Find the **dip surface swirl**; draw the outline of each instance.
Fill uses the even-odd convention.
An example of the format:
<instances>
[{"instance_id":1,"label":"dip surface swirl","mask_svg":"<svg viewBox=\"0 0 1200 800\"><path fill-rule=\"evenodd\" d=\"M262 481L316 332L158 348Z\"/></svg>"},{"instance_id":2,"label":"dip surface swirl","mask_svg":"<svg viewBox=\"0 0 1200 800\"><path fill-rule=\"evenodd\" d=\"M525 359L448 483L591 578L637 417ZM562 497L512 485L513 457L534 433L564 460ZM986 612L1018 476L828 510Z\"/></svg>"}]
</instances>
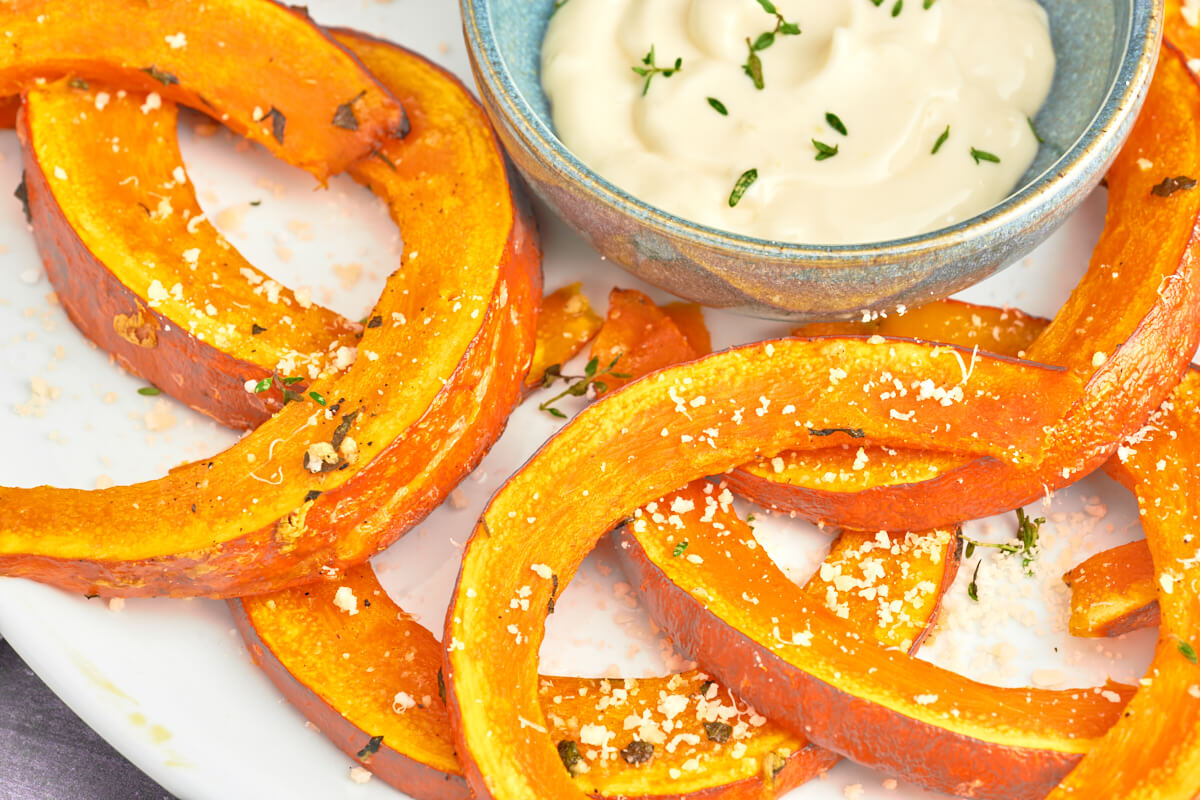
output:
<instances>
[{"instance_id":1,"label":"dip surface swirl","mask_svg":"<svg viewBox=\"0 0 1200 800\"><path fill-rule=\"evenodd\" d=\"M552 106L554 124L563 143L598 174L642 201L685 219L734 233L783 242L819 244L867 243L921 234L967 219L1004 200L1036 157L1038 143L1032 121L1050 89L1055 63L1046 13L1035 0L933 0L881 0L774 0L569 0L553 14L542 48L542 81Z\"/></svg>"}]
</instances>

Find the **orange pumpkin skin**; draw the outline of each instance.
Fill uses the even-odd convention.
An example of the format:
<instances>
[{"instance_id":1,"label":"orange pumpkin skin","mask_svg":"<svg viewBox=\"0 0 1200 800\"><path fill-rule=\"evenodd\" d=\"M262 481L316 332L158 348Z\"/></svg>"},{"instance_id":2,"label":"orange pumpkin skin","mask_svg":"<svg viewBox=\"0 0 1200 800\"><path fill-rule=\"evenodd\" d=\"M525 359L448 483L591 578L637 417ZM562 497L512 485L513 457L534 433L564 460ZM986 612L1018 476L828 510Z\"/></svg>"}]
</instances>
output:
<instances>
[{"instance_id":1,"label":"orange pumpkin skin","mask_svg":"<svg viewBox=\"0 0 1200 800\"><path fill-rule=\"evenodd\" d=\"M1169 176L1200 174L1200 90L1182 55L1167 43L1138 121L1108 175L1109 201L1107 224L1092 257L1091 267L1065 306L1027 350L1028 359L1065 366L1090 381L1088 394L1056 427L1049 459L1037 470L964 457L933 479L838 492L835 486L789 485L762 469L740 470L730 477L739 492L762 504L819 521L864 530L919 530L999 513L1024 505L1098 468L1114 452L1119 441L1138 430L1179 381L1200 341L1200 227L1200 192L1177 192L1165 198L1152 195L1151 188ZM1141 170L1139 159L1153 161L1154 169ZM904 316L886 322L899 328L906 325ZM1020 342L1003 336L998 344ZM921 462L911 453L904 459Z\"/></svg>"},{"instance_id":2,"label":"orange pumpkin skin","mask_svg":"<svg viewBox=\"0 0 1200 800\"><path fill-rule=\"evenodd\" d=\"M532 216L506 185L504 160L477 104L457 81L413 54L389 44L346 32L338 33L411 102L413 136L393 145L397 172L374 158L355 167L355 176L385 197L414 245L431 257L468 258L473 284L489 287L477 301L480 314L474 334L450 313L455 290L428 278L403 288L404 276L393 276L376 311L387 318L380 328L368 330L361 345L385 352L411 352L425 340L392 318L409 298L427 304L445 330L428 364L356 366L323 389L331 409L345 399L364 411L351 428L351 436L362 436L360 461L351 470L314 474L301 466L307 442L327 440L340 420L310 403L293 403L214 460L182 466L156 482L92 492L53 489L0 489L0 574L28 577L73 591L114 596L234 596L276 590L322 577L333 577L388 545L431 510L474 465L501 431L511 408L520 400L520 385L532 354L535 310L540 297L540 250ZM421 209L454 200L466 188L459 170L478 169L446 148L476 146L479 173L487 172L493 199L471 190L487 210L467 205L460 213L482 213L472 241L447 240L438 220ZM397 374L421 379L432 391L427 407L413 407L413 396L385 393ZM278 483L256 508L247 497L277 464ZM268 467L261 476L246 466L249 454ZM303 441L290 441L283 432L308 429ZM51 517L58 526L53 536L44 532ZM431 378L420 373L428 368L441 373ZM399 424L409 414L415 424Z\"/></svg>"},{"instance_id":3,"label":"orange pumpkin skin","mask_svg":"<svg viewBox=\"0 0 1200 800\"><path fill-rule=\"evenodd\" d=\"M74 76L132 90L154 93L204 112L324 181L409 129L404 109L359 60L301 12L269 0L218 0L206 3L140 2L133 0L16 0L0 6L0 24L12 40L22 44L0 52L0 97L14 96L38 80ZM341 112L346 103L352 113Z\"/></svg>"}]
</instances>

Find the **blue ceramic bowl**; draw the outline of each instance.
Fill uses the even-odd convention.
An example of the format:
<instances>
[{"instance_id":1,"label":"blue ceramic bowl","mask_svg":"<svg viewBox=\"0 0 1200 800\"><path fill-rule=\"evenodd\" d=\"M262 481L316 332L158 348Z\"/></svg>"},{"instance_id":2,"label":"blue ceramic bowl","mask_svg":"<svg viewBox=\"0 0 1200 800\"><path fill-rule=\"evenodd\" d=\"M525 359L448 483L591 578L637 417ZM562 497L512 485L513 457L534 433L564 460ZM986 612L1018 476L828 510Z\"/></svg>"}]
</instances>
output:
<instances>
[{"instance_id":1,"label":"blue ceramic bowl","mask_svg":"<svg viewBox=\"0 0 1200 800\"><path fill-rule=\"evenodd\" d=\"M1098 182L1128 134L1152 76L1161 35L1163 0L1040 0L1048 14L1058 65L1049 97L1034 123L1045 140L1032 166L1013 193L1000 204L962 223L915 237L861 245L837 246L782 243L727 233L678 218L643 203L603 179L577 159L555 136L548 102L540 83L540 48L554 0L461 0L466 40L483 103L511 157L535 193L603 255L654 285L695 302L761 317L801 320L844 318L903 304L911 307L961 290L1021 258L1055 230Z\"/></svg>"}]
</instances>

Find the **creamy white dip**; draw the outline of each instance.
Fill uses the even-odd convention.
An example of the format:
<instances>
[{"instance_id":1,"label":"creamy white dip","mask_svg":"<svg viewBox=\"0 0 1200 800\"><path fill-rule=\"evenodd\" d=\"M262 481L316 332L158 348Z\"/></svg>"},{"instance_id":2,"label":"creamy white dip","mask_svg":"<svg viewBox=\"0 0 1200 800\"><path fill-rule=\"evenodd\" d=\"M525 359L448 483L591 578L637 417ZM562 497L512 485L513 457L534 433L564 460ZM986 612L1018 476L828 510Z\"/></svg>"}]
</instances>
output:
<instances>
[{"instance_id":1,"label":"creamy white dip","mask_svg":"<svg viewBox=\"0 0 1200 800\"><path fill-rule=\"evenodd\" d=\"M542 49L542 78L560 140L588 166L635 197L682 218L732 232L786 242L837 244L870 242L924 233L968 218L1003 200L1032 162L1039 146L1031 121L1049 93L1055 62L1046 13L1035 0L933 0L844 0L773 0L779 18L757 0L568 0L554 13ZM756 86L748 43L779 28L769 46L754 51L761 68L761 89ZM651 68L672 69L679 59L680 70L668 76ZM644 63L653 46L653 64Z\"/></svg>"}]
</instances>

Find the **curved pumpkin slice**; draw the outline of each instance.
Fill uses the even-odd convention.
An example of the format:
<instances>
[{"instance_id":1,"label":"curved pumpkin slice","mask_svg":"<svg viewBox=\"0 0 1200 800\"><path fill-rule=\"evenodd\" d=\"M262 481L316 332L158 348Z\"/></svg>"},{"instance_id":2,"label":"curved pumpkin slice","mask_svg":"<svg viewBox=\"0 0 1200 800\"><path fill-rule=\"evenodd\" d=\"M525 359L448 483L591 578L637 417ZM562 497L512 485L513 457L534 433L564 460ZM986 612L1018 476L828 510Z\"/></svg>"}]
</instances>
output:
<instances>
[{"instance_id":1,"label":"curved pumpkin slice","mask_svg":"<svg viewBox=\"0 0 1200 800\"><path fill-rule=\"evenodd\" d=\"M674 320L643 293L637 290L614 288L609 294L609 308L604 322L592 343L590 354L602 368L610 366L615 373L604 376L604 382L608 389L615 389L628 383L632 378L620 376L641 376L660 368L694 359L699 354Z\"/></svg>"},{"instance_id":2,"label":"curved pumpkin slice","mask_svg":"<svg viewBox=\"0 0 1200 800\"><path fill-rule=\"evenodd\" d=\"M467 796L438 682L442 651L435 638L391 602L368 565L361 565L337 582L308 586L229 603L252 657L290 701L342 748L391 785L422 800ZM544 677L538 687L551 738L575 743L581 759L570 768L577 785L592 796L637 798L656 797L750 798L777 795L829 768L838 758L764 719L702 673L693 671L666 678L611 680ZM847 532L836 540L827 559L802 590L816 602L839 596L838 607L887 646L915 649L931 625L942 593L957 572L959 548L954 534L890 537ZM753 538L752 530L706 480L656 501L651 508L680 508L678 519L664 522L681 543L700 527L719 527L725 537ZM885 595L916 600L894 614L881 598ZM645 510L634 524L652 524L656 511ZM383 737L377 752L363 752L373 737ZM849 581L859 591L838 593ZM869 583L880 600L866 598ZM344 642L355 643L346 658ZM604 746L583 743L606 739ZM531 583L542 578L531 570Z\"/></svg>"},{"instance_id":3,"label":"curved pumpkin slice","mask_svg":"<svg viewBox=\"0 0 1200 800\"><path fill-rule=\"evenodd\" d=\"M382 323L365 329L356 362L337 379L318 379L311 387L328 403L293 402L218 457L178 467L160 480L90 492L52 488L0 489L0 574L31 577L75 592L130 596L237 595L275 590L339 572L379 551L432 509L488 449L517 400L533 346L533 319L540 292L540 253L533 222L512 195L504 160L481 108L458 82L421 58L390 44L349 33L337 33L406 102L412 123L411 136L383 148L396 170L374 158L354 167L354 175L385 199L411 250L422 253L417 266L392 274L373 313ZM123 311L123 304L100 297L101 314L110 318ZM30 183L30 203L48 202L47 187ZM452 208L462 228L448 232L441 211ZM464 266L451 272L435 267L450 263Z\"/></svg>"},{"instance_id":4,"label":"curved pumpkin slice","mask_svg":"<svg viewBox=\"0 0 1200 800\"><path fill-rule=\"evenodd\" d=\"M781 481L764 486L774 476L761 465L735 476L738 491L760 503L838 525L862 529L926 529L964 519L986 516L1024 505L1100 466L1123 438L1137 431L1151 412L1165 400L1200 343L1200 272L1196 267L1199 239L1200 191L1154 191L1167 177L1200 175L1200 88L1180 53L1168 44L1163 48L1145 104L1129 138L1108 174L1108 222L1091 259L1090 269L1056 317L1028 349L1029 359L1065 366L1090 383L1085 398L1054 426L1047 460L1037 469L963 458L955 465L942 464L939 476L913 483L888 480L892 470L879 470L882 484L840 492L827 483L813 487ZM920 464L892 468L899 474L920 474ZM907 315L886 320L886 324L904 326ZM905 461L921 460L909 453Z\"/></svg>"},{"instance_id":5,"label":"curved pumpkin slice","mask_svg":"<svg viewBox=\"0 0 1200 800\"><path fill-rule=\"evenodd\" d=\"M1147 544L1154 561L1155 581L1164 589L1160 595L1161 617L1157 649L1144 681L1119 721L1101 742L1050 796L1050 800L1091 797L1118 797L1133 800L1187 800L1200 794L1200 636L1200 560L1197 555L1200 526L1200 468L1195 457L1200 450L1200 370L1192 368L1155 423L1155 428L1123 464L1134 482Z\"/></svg>"},{"instance_id":6,"label":"curved pumpkin slice","mask_svg":"<svg viewBox=\"0 0 1200 800\"><path fill-rule=\"evenodd\" d=\"M362 327L297 296L248 263L205 218L185 173L176 135L177 111L175 103L150 104L143 93L116 92L63 82L27 89L18 132L22 139L27 184L43 194L31 206L33 229L49 277L66 312L81 331L128 369L186 404L233 428L255 428L283 405L283 382L267 380L268 391L247 390L273 374L290 381L286 388L303 396L309 381L337 371L353 355ZM116 314L106 314L103 307L116 305Z\"/></svg>"},{"instance_id":7,"label":"curved pumpkin slice","mask_svg":"<svg viewBox=\"0 0 1200 800\"><path fill-rule=\"evenodd\" d=\"M13 95L43 79L72 76L109 83L122 89L146 91L201 110L292 164L313 173L319 180L342 171L409 127L402 106L362 64L303 14L269 0L210 0L204 3L149 3L130 0L17 0L0 5L0 24L9 42L20 43L0 51L0 97Z\"/></svg>"},{"instance_id":8,"label":"curved pumpkin slice","mask_svg":"<svg viewBox=\"0 0 1200 800\"><path fill-rule=\"evenodd\" d=\"M1045 423L1059 418L1078 390L1075 376L1036 365L988 356L976 357L970 384L963 390L959 360L972 355L905 341L824 340L780 340L737 348L657 372L608 395L575 418L493 497L468 545L447 620L445 637L448 698L456 745L470 789L480 798L583 797L562 766L552 738L521 723L521 719L546 727L538 699L537 655L544 633L544 620L553 589L550 579L532 582L528 608L509 603L520 596L534 565L544 565L565 585L603 531L683 482L725 471L757 454L825 443L809 429L832 427L862 428L872 440L884 445L971 452L1001 458L1037 461ZM885 398L862 389L876 383L885 372L904 382L924 383L930 391ZM911 664L898 653L862 645L888 668L870 678L885 686ZM857 711L880 710L878 705L858 704ZM904 753L905 758L934 758L938 756Z\"/></svg>"},{"instance_id":9,"label":"curved pumpkin slice","mask_svg":"<svg viewBox=\"0 0 1200 800\"><path fill-rule=\"evenodd\" d=\"M1113 637L1141 628L1158 626L1159 622L1158 592L1150 553L1145 540L1139 540L1098 553L1064 574L1063 580L1071 588L1071 611L1069 629L1072 635L1084 637Z\"/></svg>"},{"instance_id":10,"label":"curved pumpkin slice","mask_svg":"<svg viewBox=\"0 0 1200 800\"><path fill-rule=\"evenodd\" d=\"M536 345L534 355L526 381L526 386L532 388L542 385L548 369L561 366L581 351L600 329L602 320L592 309L589 301L582 291L580 283L577 282L560 288L544 297L539 311Z\"/></svg>"}]
</instances>

